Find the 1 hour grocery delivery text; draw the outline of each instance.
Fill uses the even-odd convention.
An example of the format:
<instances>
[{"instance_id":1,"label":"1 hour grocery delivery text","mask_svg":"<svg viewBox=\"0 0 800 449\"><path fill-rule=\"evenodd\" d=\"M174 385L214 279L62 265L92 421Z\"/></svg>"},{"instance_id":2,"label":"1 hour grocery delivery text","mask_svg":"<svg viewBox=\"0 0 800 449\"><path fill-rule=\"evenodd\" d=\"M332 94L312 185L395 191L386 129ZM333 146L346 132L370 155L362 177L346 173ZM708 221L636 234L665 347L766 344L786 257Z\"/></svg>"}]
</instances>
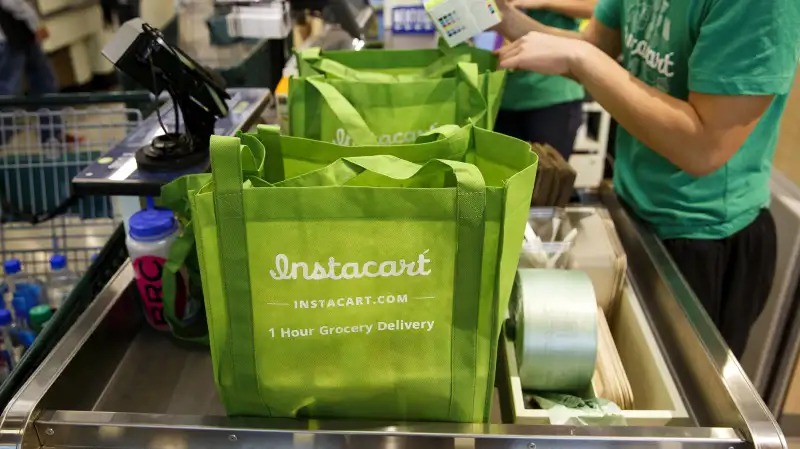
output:
<instances>
[{"instance_id":1,"label":"1 hour grocery delivery text","mask_svg":"<svg viewBox=\"0 0 800 449\"><path fill-rule=\"evenodd\" d=\"M380 321L375 323L365 324L329 326L325 325L314 328L292 328L288 327L278 328L270 328L269 331L271 338L293 339L320 336L324 337L360 334L363 335L369 335L375 332L431 332L434 328L435 321L414 321L397 320L393 321Z\"/></svg>"}]
</instances>

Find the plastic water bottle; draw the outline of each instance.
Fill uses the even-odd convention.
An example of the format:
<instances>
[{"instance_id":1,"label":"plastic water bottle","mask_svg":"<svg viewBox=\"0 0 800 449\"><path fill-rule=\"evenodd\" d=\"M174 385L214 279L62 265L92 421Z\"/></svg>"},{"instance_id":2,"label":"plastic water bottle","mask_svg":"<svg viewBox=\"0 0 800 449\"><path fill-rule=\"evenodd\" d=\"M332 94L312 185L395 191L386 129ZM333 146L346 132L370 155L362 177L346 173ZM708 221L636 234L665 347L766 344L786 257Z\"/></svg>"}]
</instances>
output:
<instances>
[{"instance_id":1,"label":"plastic water bottle","mask_svg":"<svg viewBox=\"0 0 800 449\"><path fill-rule=\"evenodd\" d=\"M19 332L18 337L21 347L21 352L20 356L26 352L33 344L35 340L36 336L31 330L24 330Z\"/></svg>"},{"instance_id":2,"label":"plastic water bottle","mask_svg":"<svg viewBox=\"0 0 800 449\"><path fill-rule=\"evenodd\" d=\"M3 300L0 300L0 309L4 309L7 308L7 305L10 300L9 293L10 295L10 290L7 283L3 280L0 284L0 297Z\"/></svg>"},{"instance_id":3,"label":"plastic water bottle","mask_svg":"<svg viewBox=\"0 0 800 449\"><path fill-rule=\"evenodd\" d=\"M136 280L148 323L156 329L166 331L170 330L163 310L162 276L170 248L179 235L180 231L179 224L172 211L163 209L155 209L152 198L148 198L148 208L132 215L128 224L129 233L126 240L129 256L133 263ZM189 296L184 276L179 272L176 279L175 311L179 319L188 320L193 318L199 308L199 302Z\"/></svg>"},{"instance_id":4,"label":"plastic water bottle","mask_svg":"<svg viewBox=\"0 0 800 449\"><path fill-rule=\"evenodd\" d=\"M48 275L46 286L47 286L48 302L49 306L53 309L58 309L64 303L79 280L78 275L67 268L67 258L63 255L53 255L50 260L51 271Z\"/></svg>"},{"instance_id":5,"label":"plastic water bottle","mask_svg":"<svg viewBox=\"0 0 800 449\"><path fill-rule=\"evenodd\" d=\"M29 318L30 310L38 305L39 305L35 298L22 292L19 292L14 294L12 301L14 312L16 328L21 331L29 329Z\"/></svg>"},{"instance_id":6,"label":"plastic water bottle","mask_svg":"<svg viewBox=\"0 0 800 449\"><path fill-rule=\"evenodd\" d=\"M13 327L13 318L11 312L7 309L0 309L0 379L5 380L13 369L15 364L14 354L11 331Z\"/></svg>"},{"instance_id":7,"label":"plastic water bottle","mask_svg":"<svg viewBox=\"0 0 800 449\"><path fill-rule=\"evenodd\" d=\"M17 258L4 261L4 269L6 276L6 281L13 295L23 291L36 298L39 303L46 304L47 300L46 290L42 282L23 272L22 262Z\"/></svg>"}]
</instances>

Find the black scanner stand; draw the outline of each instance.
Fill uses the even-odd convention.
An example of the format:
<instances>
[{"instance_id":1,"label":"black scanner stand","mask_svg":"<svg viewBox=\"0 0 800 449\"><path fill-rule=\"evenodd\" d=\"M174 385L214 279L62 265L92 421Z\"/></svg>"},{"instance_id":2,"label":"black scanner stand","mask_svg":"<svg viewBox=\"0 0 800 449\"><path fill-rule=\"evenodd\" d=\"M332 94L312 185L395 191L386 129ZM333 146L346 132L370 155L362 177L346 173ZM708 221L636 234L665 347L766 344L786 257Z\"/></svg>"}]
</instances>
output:
<instances>
[{"instance_id":1,"label":"black scanner stand","mask_svg":"<svg viewBox=\"0 0 800 449\"><path fill-rule=\"evenodd\" d=\"M175 108L175 130L169 132L165 126L158 110L160 124L164 133L154 138L151 143L137 150L135 154L138 169L147 172L173 172L201 164L208 158L210 137L214 132L217 117L226 117L229 111L226 102L230 97L221 78L208 71L179 49L166 43L161 32L137 18L125 23L115 39L103 52L116 67L157 96L165 90L169 93ZM184 133L178 132L180 119L184 120Z\"/></svg>"}]
</instances>

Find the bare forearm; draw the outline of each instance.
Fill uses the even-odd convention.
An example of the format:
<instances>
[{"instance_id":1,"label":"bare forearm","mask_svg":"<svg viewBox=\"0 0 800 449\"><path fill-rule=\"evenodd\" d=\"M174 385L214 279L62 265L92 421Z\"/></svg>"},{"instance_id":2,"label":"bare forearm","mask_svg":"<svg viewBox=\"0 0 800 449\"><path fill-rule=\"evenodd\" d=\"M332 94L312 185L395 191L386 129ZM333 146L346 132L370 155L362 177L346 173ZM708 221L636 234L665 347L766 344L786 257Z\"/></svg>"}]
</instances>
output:
<instances>
[{"instance_id":1,"label":"bare forearm","mask_svg":"<svg viewBox=\"0 0 800 449\"><path fill-rule=\"evenodd\" d=\"M596 0L551 0L546 4L545 9L574 18L583 19L592 17L594 8L596 4Z\"/></svg>"},{"instance_id":2,"label":"bare forearm","mask_svg":"<svg viewBox=\"0 0 800 449\"><path fill-rule=\"evenodd\" d=\"M719 163L713 160L715 143L705 130L700 115L690 103L670 96L638 80L607 55L595 47L583 44L580 53L572 61L571 70L574 77L581 82L596 101L601 105L634 137L687 173L698 175L706 174Z\"/></svg>"},{"instance_id":3,"label":"bare forearm","mask_svg":"<svg viewBox=\"0 0 800 449\"><path fill-rule=\"evenodd\" d=\"M577 32L557 28L544 25L528 16L523 12L515 8L507 8L502 11L503 22L498 26L497 31L510 42L518 39L533 31L559 36L577 39L581 39L581 34Z\"/></svg>"}]
</instances>

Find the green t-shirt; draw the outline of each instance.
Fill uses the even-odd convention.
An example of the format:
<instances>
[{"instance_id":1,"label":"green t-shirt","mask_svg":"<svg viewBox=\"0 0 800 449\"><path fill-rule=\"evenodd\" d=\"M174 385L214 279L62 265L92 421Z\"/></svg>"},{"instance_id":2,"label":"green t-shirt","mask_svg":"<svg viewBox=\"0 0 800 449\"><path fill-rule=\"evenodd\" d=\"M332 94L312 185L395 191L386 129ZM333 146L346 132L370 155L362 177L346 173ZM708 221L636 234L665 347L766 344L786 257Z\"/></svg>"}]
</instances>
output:
<instances>
[{"instance_id":1,"label":"green t-shirt","mask_svg":"<svg viewBox=\"0 0 800 449\"><path fill-rule=\"evenodd\" d=\"M584 90L581 85L567 78L540 74L527 71L508 72L502 105L502 109L517 110L537 109L563 103L584 99ZM562 29L577 30L580 24L576 19L549 11L538 10L527 12L530 16L544 24Z\"/></svg>"},{"instance_id":2,"label":"green t-shirt","mask_svg":"<svg viewBox=\"0 0 800 449\"><path fill-rule=\"evenodd\" d=\"M749 137L738 151L722 168L707 176L695 177L682 171L620 128L618 132L614 182L618 194L629 203L641 218L652 224L661 238L684 238L715 239L728 237L749 225L769 202L770 194L768 183L782 114L796 73L800 56L800 0L599 0L594 16L607 27L621 30L625 67L640 80L679 99L687 99L689 91L722 95L777 95Z\"/></svg>"}]
</instances>

